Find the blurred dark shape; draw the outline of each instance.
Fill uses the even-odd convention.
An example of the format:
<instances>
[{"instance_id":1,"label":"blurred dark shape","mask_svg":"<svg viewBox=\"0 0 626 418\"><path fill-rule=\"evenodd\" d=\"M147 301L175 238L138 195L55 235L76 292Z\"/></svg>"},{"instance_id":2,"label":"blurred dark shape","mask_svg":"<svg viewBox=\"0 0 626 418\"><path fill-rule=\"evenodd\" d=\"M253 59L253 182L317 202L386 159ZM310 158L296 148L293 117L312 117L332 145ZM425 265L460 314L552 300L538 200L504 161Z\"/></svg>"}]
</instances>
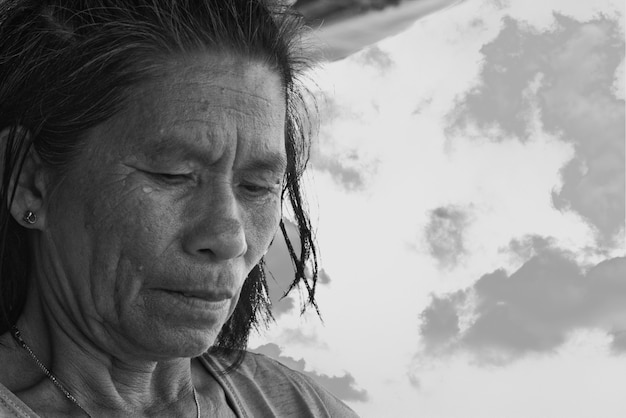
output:
<instances>
[{"instance_id":1,"label":"blurred dark shape","mask_svg":"<svg viewBox=\"0 0 626 418\"><path fill-rule=\"evenodd\" d=\"M303 14L309 26L315 30L314 36L319 42L325 60L334 61L345 58L386 38L397 34L407 29L417 20L425 16L459 3L464 0L287 0L283 0L287 3L292 5Z\"/></svg>"},{"instance_id":2,"label":"blurred dark shape","mask_svg":"<svg viewBox=\"0 0 626 418\"><path fill-rule=\"evenodd\" d=\"M335 20L340 20L372 10L381 10L389 6L396 6L403 0L297 0L294 5L306 18L310 25L313 27L319 26L322 22L329 23Z\"/></svg>"}]
</instances>

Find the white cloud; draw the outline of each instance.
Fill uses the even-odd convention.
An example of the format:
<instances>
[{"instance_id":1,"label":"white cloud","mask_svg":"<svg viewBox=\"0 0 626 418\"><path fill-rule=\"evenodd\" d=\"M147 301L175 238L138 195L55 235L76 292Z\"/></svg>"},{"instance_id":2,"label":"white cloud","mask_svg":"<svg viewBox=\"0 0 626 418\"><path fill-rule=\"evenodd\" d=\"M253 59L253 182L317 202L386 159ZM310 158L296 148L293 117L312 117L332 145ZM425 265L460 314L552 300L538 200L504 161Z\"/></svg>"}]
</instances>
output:
<instances>
[{"instance_id":1,"label":"white cloud","mask_svg":"<svg viewBox=\"0 0 626 418\"><path fill-rule=\"evenodd\" d=\"M419 389L413 391L414 407L421 415L429 417L502 417L513 418L548 417L587 418L592 417L621 418L626 407L626 401L622 395L623 388L626 383L626 369L625 356L615 357L607 350L607 336L601 332L582 331L571 335L567 344L549 355L527 357L505 367L486 367L474 364L471 357L460 355L433 362L416 361L411 368L410 376L419 382ZM411 414L406 408L407 417Z\"/></svg>"}]
</instances>

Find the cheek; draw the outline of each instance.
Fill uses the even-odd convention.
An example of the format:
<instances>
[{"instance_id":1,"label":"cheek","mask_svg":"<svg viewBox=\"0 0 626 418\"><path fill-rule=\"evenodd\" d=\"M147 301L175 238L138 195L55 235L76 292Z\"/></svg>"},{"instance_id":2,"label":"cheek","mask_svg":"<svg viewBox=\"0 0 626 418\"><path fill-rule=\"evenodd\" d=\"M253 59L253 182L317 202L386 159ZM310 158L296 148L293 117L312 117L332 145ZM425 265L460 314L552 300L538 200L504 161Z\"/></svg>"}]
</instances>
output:
<instances>
[{"instance_id":1,"label":"cheek","mask_svg":"<svg viewBox=\"0 0 626 418\"><path fill-rule=\"evenodd\" d=\"M164 239L171 231L173 227L173 210L172 206L158 200L150 200L141 189L133 191L118 191L117 193L105 194L97 202L99 208L94 211L94 216L91 223L87 228L98 241L109 244L110 248L101 248L97 253L105 259L111 256L118 258L119 262L130 261L140 271L146 266L148 266L166 250L168 241Z\"/></svg>"},{"instance_id":2,"label":"cheek","mask_svg":"<svg viewBox=\"0 0 626 418\"><path fill-rule=\"evenodd\" d=\"M172 216L165 211L172 206L150 200L140 187L132 187L127 179L112 179L108 181L95 181L82 190L82 195L78 203L83 203L82 220L76 227L81 229L90 252L90 275L98 288L110 287L112 282L116 281L122 271L140 272L144 267L151 264L165 246L162 237L171 227L168 221ZM115 286L121 286L118 282Z\"/></svg>"},{"instance_id":3,"label":"cheek","mask_svg":"<svg viewBox=\"0 0 626 418\"><path fill-rule=\"evenodd\" d=\"M275 200L264 206L262 210L258 209L250 211L250 215L247 224L247 234L248 252L254 259L253 266L257 264L261 257L265 254L279 227L279 223L281 219L281 202L279 197L276 197Z\"/></svg>"},{"instance_id":4,"label":"cheek","mask_svg":"<svg viewBox=\"0 0 626 418\"><path fill-rule=\"evenodd\" d=\"M141 188L136 193L119 191L111 194L103 194L102 199L98 199L99 207L95 212L89 233L96 239L92 254L93 260L90 273L93 294L97 297L95 301L104 317L113 320L123 314L124 310L131 309L140 302L142 289L153 284L155 278L162 278L163 272L169 270L166 265L176 259L168 256L167 251L172 250L173 224L173 207L157 199L152 200ZM105 203L106 195L111 197Z\"/></svg>"},{"instance_id":5,"label":"cheek","mask_svg":"<svg viewBox=\"0 0 626 418\"><path fill-rule=\"evenodd\" d=\"M130 217L138 204L129 195L123 193L123 181L104 182L84 170L84 176L68 176L63 182L59 183L49 198L47 217L48 222L44 245L44 256L59 269L53 276L56 283L53 287L57 296L78 306L84 315L93 316L94 310L99 316L109 316L122 301L120 297L130 293L119 291L119 270L129 268L122 263L125 248L133 248L127 246L127 242L137 236L142 225Z\"/></svg>"}]
</instances>

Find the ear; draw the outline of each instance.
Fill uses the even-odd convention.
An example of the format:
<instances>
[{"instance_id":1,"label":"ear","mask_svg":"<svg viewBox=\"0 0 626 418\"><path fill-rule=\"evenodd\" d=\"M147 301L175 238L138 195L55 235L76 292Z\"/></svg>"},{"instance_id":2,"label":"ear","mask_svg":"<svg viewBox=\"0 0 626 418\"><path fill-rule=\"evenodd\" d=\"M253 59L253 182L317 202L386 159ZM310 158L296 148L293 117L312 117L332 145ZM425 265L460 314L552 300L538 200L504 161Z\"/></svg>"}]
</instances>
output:
<instances>
[{"instance_id":1,"label":"ear","mask_svg":"<svg viewBox=\"0 0 626 418\"><path fill-rule=\"evenodd\" d=\"M16 221L25 228L31 229L44 230L46 218L45 207L46 185L44 167L39 156L31 146L25 156L21 171L16 179L16 172L11 179L8 193L12 192L14 187L16 187L13 201L10 208L11 214ZM0 143L6 143L7 138L11 130L7 128L0 132ZM36 216L36 222L32 223L26 222L24 218L29 211L33 212ZM26 134L23 140L28 140L28 134ZM5 198L10 199L10 194Z\"/></svg>"}]
</instances>

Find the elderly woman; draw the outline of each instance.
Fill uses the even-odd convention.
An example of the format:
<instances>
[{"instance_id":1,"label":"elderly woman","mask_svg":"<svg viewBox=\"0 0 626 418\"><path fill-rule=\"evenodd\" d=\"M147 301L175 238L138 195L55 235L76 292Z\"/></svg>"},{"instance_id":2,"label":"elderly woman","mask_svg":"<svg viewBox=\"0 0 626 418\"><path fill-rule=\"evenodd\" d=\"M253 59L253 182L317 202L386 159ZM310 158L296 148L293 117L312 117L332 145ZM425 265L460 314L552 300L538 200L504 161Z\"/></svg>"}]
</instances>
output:
<instances>
[{"instance_id":1,"label":"elderly woman","mask_svg":"<svg viewBox=\"0 0 626 418\"><path fill-rule=\"evenodd\" d=\"M315 274L306 281L305 264L316 265L309 221L303 209L298 181L307 159L308 141L301 89L297 81L308 61L300 54L301 21L288 10L261 0L21 0L0 2L0 145L3 163L0 214L0 416L55 416L352 417L354 413L312 380L265 357L245 352L249 332L259 321L270 317L262 259L281 225L282 200L287 197L300 230L302 253L291 253L296 269L294 285L302 281L309 291L309 303L314 304Z\"/></svg>"}]
</instances>

